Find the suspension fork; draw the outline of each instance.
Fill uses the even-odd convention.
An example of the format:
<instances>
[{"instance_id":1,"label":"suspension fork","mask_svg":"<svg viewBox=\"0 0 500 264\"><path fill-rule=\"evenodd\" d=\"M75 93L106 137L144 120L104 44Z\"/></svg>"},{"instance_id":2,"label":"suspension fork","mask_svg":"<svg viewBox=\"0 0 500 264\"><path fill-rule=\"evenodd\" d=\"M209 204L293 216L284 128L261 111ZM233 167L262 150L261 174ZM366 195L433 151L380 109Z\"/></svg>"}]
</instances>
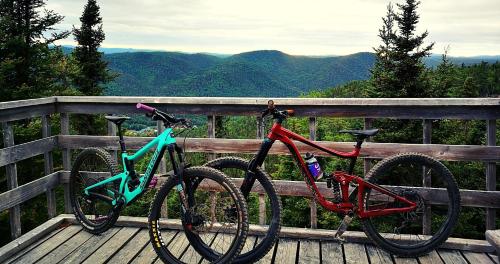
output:
<instances>
[{"instance_id":1,"label":"suspension fork","mask_svg":"<svg viewBox=\"0 0 500 264\"><path fill-rule=\"evenodd\" d=\"M182 151L176 144L169 144L167 147L168 152L170 161L172 165L174 174L178 181L176 187L181 203L181 207L184 214L189 209L189 204L186 195L186 191L183 186L183 182L184 162L183 158ZM190 183L186 182L185 186L188 192L191 191L192 193L192 188L190 188ZM176 151L180 162L177 164L175 157ZM192 195L187 195L190 196Z\"/></svg>"},{"instance_id":2,"label":"suspension fork","mask_svg":"<svg viewBox=\"0 0 500 264\"><path fill-rule=\"evenodd\" d=\"M242 184L240 189L245 198L247 198L255 182L256 178L256 173L257 168L262 166L267 156L270 149L275 141L266 137L263 141L259 150L255 156L251 161L247 170Z\"/></svg>"}]
</instances>

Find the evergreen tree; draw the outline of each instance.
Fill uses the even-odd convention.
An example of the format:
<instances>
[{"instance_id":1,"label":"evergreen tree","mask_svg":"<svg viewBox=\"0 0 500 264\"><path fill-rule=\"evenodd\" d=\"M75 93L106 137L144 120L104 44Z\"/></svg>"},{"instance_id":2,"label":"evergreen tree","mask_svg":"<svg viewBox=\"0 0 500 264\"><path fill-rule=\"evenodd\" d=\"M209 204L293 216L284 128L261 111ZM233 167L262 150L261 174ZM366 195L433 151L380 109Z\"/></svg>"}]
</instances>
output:
<instances>
[{"instance_id":1,"label":"evergreen tree","mask_svg":"<svg viewBox=\"0 0 500 264\"><path fill-rule=\"evenodd\" d=\"M57 72L57 62L53 63L58 49L48 47L56 41L69 36L69 31L56 31L55 26L62 21L63 17L50 10L46 10L44 0L0 0L0 100L16 100L49 95L61 90Z\"/></svg>"},{"instance_id":2,"label":"evergreen tree","mask_svg":"<svg viewBox=\"0 0 500 264\"><path fill-rule=\"evenodd\" d=\"M425 82L422 82L422 78L425 68L422 59L430 54L434 43L423 47L424 40L428 35L427 31L419 35L415 33L419 18L417 11L418 6L420 2L413 0L406 0L404 4L397 4L399 12L394 12L390 4L386 16L383 20L383 24L382 28L379 32L379 36L384 44L375 49L377 57L375 66L372 72L372 80L373 86L372 96L379 97L424 97L428 96ZM396 24L398 29L393 29Z\"/></svg>"},{"instance_id":3,"label":"evergreen tree","mask_svg":"<svg viewBox=\"0 0 500 264\"><path fill-rule=\"evenodd\" d=\"M107 68L107 63L102 58L102 53L97 50L105 39L105 35L102 28L102 20L99 9L100 9L95 0L89 0L84 8L83 14L80 18L81 24L81 28L74 28L73 33L78 45L73 52L73 56L77 66L77 72L73 77L73 82L80 94L84 95L93 96L102 95L104 89L103 85L114 78ZM76 115L75 128L80 134L96 134L101 132L104 122L92 116L86 115ZM98 125L99 122L103 125Z\"/></svg>"},{"instance_id":4,"label":"evergreen tree","mask_svg":"<svg viewBox=\"0 0 500 264\"><path fill-rule=\"evenodd\" d=\"M102 95L103 91L102 85L112 80L114 76L107 70L107 62L103 61L102 54L98 49L105 38L105 35L102 28L102 19L100 16L99 6L97 5L96 0L88 0L81 17L80 16L81 28L74 28L73 33L78 45L73 51L73 55L77 63L79 70L78 74L74 78L74 82L78 90L84 95Z\"/></svg>"}]
</instances>

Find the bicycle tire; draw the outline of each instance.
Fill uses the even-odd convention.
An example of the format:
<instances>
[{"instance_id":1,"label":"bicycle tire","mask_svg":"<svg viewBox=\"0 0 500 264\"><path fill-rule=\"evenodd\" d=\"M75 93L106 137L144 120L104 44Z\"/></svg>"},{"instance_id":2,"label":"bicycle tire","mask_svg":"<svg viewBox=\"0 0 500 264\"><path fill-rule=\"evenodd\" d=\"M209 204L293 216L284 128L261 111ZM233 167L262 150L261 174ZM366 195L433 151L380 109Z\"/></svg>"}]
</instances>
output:
<instances>
[{"instance_id":1,"label":"bicycle tire","mask_svg":"<svg viewBox=\"0 0 500 264\"><path fill-rule=\"evenodd\" d=\"M396 255L406 257L415 257L428 253L442 244L449 236L458 220L460 209L460 193L455 179L450 171L439 161L429 156L418 153L402 153L384 159L375 165L366 175L367 181L378 184L380 184L384 174L390 171L394 168L400 167L409 170L403 166L410 164L416 165L412 168L417 168L421 166L422 170L427 170L430 175L431 170L435 172L431 175L437 179L440 175L448 195L449 203L440 207L447 207L446 215L447 217L441 225L433 230L437 230L427 241L419 240L412 246L410 242L402 240L397 244L394 239L389 239L389 236L384 237L377 228L374 223L377 218L371 218L363 219L363 224L366 235L380 247ZM369 191L363 195L364 199L369 198ZM426 207L431 205L422 199ZM419 239L428 237L423 235L416 237ZM416 197L414 193L409 196ZM384 225L388 225L386 220Z\"/></svg>"},{"instance_id":2,"label":"bicycle tire","mask_svg":"<svg viewBox=\"0 0 500 264\"><path fill-rule=\"evenodd\" d=\"M119 211L115 210L111 204L106 216L104 216L100 220L96 214L96 219L89 219L89 215L82 211L82 201L87 203L90 199L81 198L80 200L78 195L83 190L78 190L78 181L79 177L84 177L85 174L80 172L91 170L86 167L86 162L92 159L102 162L103 167L101 168L107 173L106 177L101 175L99 178L91 178L97 176L89 175L85 176L87 180L86 187L117 174L117 167L116 163L109 153L103 149L99 148L88 148L81 151L76 158L70 174L70 198L73 211L77 220L85 230L93 234L100 234L104 232L114 225L119 216ZM110 183L110 184L114 190L118 190L119 186L117 182ZM94 203L94 212L96 209L95 203L96 199L93 201L91 200L90 204ZM97 167L93 172L103 172L101 171L96 171ZM99 221L103 219L105 221Z\"/></svg>"},{"instance_id":3,"label":"bicycle tire","mask_svg":"<svg viewBox=\"0 0 500 264\"><path fill-rule=\"evenodd\" d=\"M198 258L197 262L203 258L213 263L232 263L232 261L239 253L242 249L245 243L248 230L248 216L247 207L242 194L238 188L221 172L208 167L191 167L185 169L183 173L183 183L195 180L202 181L206 179L220 184L228 193L234 201L236 208L238 222L236 230L236 236L232 241L226 252L217 252L212 246L216 238L224 234L215 234L208 245L201 239L201 235L197 235L181 220L182 226L184 233L192 247L198 252L201 258ZM166 229L160 224L162 211L162 206L169 195L177 195L178 178L172 176L167 179L155 196L150 208L150 213L148 218L150 239L154 249L162 261L166 263L186 263L181 259L185 257L187 249L179 254L168 248L172 241L164 241L161 231L168 232L168 226ZM192 195L196 195L196 188ZM179 231L176 236L182 234Z\"/></svg>"},{"instance_id":4,"label":"bicycle tire","mask_svg":"<svg viewBox=\"0 0 500 264\"><path fill-rule=\"evenodd\" d=\"M250 250L241 254L232 261L235 263L252 263L257 261L266 255L271 250L278 239L281 227L282 207L281 199L277 194L273 183L267 173L261 168L259 166L255 172L256 179L261 185L269 199L271 210L271 217L269 223L269 227L267 232L262 239L259 239L255 246ZM250 162L244 159L237 157L220 157L222 158L215 159L205 164L204 166L212 167L218 170L231 169L241 170L244 174L248 169Z\"/></svg>"}]
</instances>

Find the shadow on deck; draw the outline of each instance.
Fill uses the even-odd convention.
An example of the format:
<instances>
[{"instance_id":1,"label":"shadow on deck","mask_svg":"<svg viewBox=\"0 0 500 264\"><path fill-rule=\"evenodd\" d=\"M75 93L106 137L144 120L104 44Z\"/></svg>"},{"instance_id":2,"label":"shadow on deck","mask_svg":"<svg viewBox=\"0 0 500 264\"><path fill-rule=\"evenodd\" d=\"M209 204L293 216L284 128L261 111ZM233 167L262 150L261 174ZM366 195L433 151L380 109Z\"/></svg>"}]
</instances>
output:
<instances>
[{"instance_id":1,"label":"shadow on deck","mask_svg":"<svg viewBox=\"0 0 500 264\"><path fill-rule=\"evenodd\" d=\"M78 224L74 224L74 218L70 215L62 215L50 220L0 249L0 262L5 263L133 263L161 263L149 242L149 237L145 218L127 217L121 217L116 226L99 236L93 235L83 230ZM259 263L399 263L471 263L475 264L484 263L499 263L492 247L485 241L450 238L443 247L425 256L417 258L400 258L393 256L369 243L361 232L347 232L347 242L343 244L331 240L331 231L284 227L279 241L269 253ZM171 243L179 244L174 253L187 263L201 263L201 259L193 259L192 251L186 238L182 232L174 229L170 233ZM255 226L251 230L243 251L250 249L260 237L262 227Z\"/></svg>"}]
</instances>

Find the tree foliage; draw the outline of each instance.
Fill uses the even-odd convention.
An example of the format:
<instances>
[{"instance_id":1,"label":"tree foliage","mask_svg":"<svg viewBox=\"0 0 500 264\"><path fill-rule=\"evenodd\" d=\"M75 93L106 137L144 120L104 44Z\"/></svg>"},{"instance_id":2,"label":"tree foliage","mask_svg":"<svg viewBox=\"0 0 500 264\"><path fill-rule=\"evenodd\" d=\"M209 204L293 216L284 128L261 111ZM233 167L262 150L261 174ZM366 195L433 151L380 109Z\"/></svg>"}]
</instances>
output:
<instances>
[{"instance_id":1,"label":"tree foliage","mask_svg":"<svg viewBox=\"0 0 500 264\"><path fill-rule=\"evenodd\" d=\"M63 93L69 88L61 79L61 73L68 69L60 66L62 53L59 49L49 48L56 41L68 37L69 31L56 31L56 25L62 21L63 17L53 11L45 9L45 2L41 0L0 0L0 99L5 100L14 100L38 97L58 93Z\"/></svg>"},{"instance_id":2,"label":"tree foliage","mask_svg":"<svg viewBox=\"0 0 500 264\"><path fill-rule=\"evenodd\" d=\"M81 27L73 29L74 37L78 44L73 51L72 55L76 64L77 70L73 76L73 83L81 95L95 96L102 95L104 90L104 85L114 79L115 75L109 72L107 68L107 62L103 60L103 54L97 50L105 39L105 35L102 28L102 20L96 0L88 0L81 17L80 16ZM77 131L81 134L97 134L103 130L101 125L105 121L88 115L78 115L74 123Z\"/></svg>"},{"instance_id":3,"label":"tree foliage","mask_svg":"<svg viewBox=\"0 0 500 264\"><path fill-rule=\"evenodd\" d=\"M88 0L81 17L80 16L81 28L74 28L73 32L75 39L78 43L73 52L76 63L78 67L78 71L74 78L74 83L77 89L84 95L103 95L103 85L113 79L113 75L107 70L107 62L103 60L102 55L98 50L105 37L102 27L102 20L99 9L100 9L95 0Z\"/></svg>"},{"instance_id":4,"label":"tree foliage","mask_svg":"<svg viewBox=\"0 0 500 264\"><path fill-rule=\"evenodd\" d=\"M373 85L372 96L377 97L417 97L426 95L426 86L422 79L425 69L423 58L429 55L434 43L424 46L424 41L428 34L427 30L421 34L416 34L416 28L419 21L419 16L417 13L417 9L420 2L415 0L407 0L402 4L397 4L399 12L395 12L391 4L388 5L386 17L382 19L383 23L382 27L379 32L382 43L379 47L374 49L376 53L376 60L375 65L372 70L372 79Z\"/></svg>"}]
</instances>

